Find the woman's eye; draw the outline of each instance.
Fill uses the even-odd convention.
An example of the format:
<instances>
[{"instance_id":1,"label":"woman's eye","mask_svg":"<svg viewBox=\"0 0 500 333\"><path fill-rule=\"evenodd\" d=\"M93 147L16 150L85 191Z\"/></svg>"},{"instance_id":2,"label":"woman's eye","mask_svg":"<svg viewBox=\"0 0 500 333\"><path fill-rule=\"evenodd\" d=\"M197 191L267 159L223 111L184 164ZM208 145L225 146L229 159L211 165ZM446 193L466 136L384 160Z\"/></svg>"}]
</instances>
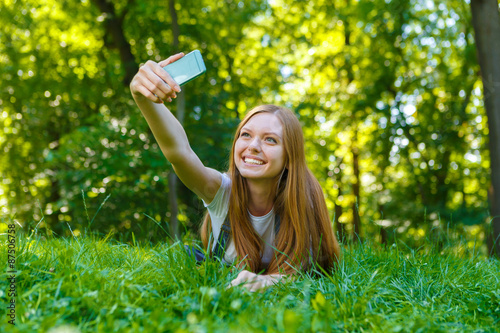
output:
<instances>
[{"instance_id":1,"label":"woman's eye","mask_svg":"<svg viewBox=\"0 0 500 333\"><path fill-rule=\"evenodd\" d=\"M266 139L266 140L273 143L277 143L277 141L273 138L269 137L267 138Z\"/></svg>"},{"instance_id":2,"label":"woman's eye","mask_svg":"<svg viewBox=\"0 0 500 333\"><path fill-rule=\"evenodd\" d=\"M239 135L242 137L250 137L249 133L244 132Z\"/></svg>"}]
</instances>

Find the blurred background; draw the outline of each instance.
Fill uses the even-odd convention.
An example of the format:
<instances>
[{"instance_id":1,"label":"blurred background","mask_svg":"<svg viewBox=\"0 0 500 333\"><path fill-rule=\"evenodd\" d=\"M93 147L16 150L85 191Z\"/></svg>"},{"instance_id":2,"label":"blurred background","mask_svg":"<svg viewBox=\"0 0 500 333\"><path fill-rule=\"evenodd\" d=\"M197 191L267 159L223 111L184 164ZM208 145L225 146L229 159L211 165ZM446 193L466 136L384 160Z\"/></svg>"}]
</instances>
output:
<instances>
[{"instance_id":1,"label":"blurred background","mask_svg":"<svg viewBox=\"0 0 500 333\"><path fill-rule=\"evenodd\" d=\"M304 1L259 0L251 1L170 0L166 1L112 0L1 0L0 7L1 32L0 37L0 202L3 221L15 220L24 227L62 236L83 235L87 230L113 235L123 241L134 239L156 242L178 237L196 237L204 209L201 201L176 179L130 95L129 82L141 64L150 59L159 61L179 51L201 50L208 72L184 86L182 95L169 106L183 123L192 147L206 165L224 171L228 166L228 155L236 126L247 110L261 103L279 104L294 109L304 127L308 165L322 184L334 227L343 243L365 238L389 245L399 239L414 248L430 240L439 247L456 240L462 245L457 251L490 252L492 226L487 193L491 187L487 121L469 1L380 0Z\"/></svg>"}]
</instances>

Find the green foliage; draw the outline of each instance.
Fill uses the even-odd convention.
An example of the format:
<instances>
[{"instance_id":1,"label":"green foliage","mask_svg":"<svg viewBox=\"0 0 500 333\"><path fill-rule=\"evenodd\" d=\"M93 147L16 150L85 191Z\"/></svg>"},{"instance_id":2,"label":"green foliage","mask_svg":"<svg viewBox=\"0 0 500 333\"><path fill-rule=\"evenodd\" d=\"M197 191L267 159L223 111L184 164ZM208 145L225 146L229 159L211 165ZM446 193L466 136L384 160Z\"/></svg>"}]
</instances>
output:
<instances>
[{"instance_id":1,"label":"green foliage","mask_svg":"<svg viewBox=\"0 0 500 333\"><path fill-rule=\"evenodd\" d=\"M234 129L244 112L259 103L279 103L295 110L303 125L309 165L323 186L330 211L350 238L355 214L361 215L362 237L377 237L378 225L388 224L402 236L412 237L411 230L430 230L436 226L489 225L487 197L489 182L486 120L468 6L463 2L451 0L439 2L370 0L352 1L187 1L175 4L180 32L178 50L200 49L207 64L207 74L185 86L186 110L184 125L193 148L207 166L225 171ZM150 231L159 223L166 228L170 217L168 173L172 171L133 102L126 81L129 71L150 59L158 61L175 52L168 4L118 0L108 1L115 15L103 12L98 0L56 1L9 0L0 3L1 32L0 37L0 170L0 199L3 215L14 216L22 225L37 224L60 235L70 236L66 224L83 233L89 221L82 217L100 210L91 228L103 234L116 230L129 241L132 233L141 239L162 240L166 235ZM202 203L182 185L179 192L179 219L186 231L195 231L203 211ZM109 33L110 19L119 19L114 31ZM126 51L131 53L132 61L124 61Z\"/></svg>"},{"instance_id":2,"label":"green foliage","mask_svg":"<svg viewBox=\"0 0 500 333\"><path fill-rule=\"evenodd\" d=\"M198 331L223 332L284 332L323 331L432 332L495 331L500 317L500 262L495 259L486 259L471 251L462 252L460 244L437 251L430 242L419 250L412 250L399 242L386 248L368 243L344 248L344 260L337 271L323 277L301 274L291 281L281 283L260 293L249 293L243 287L226 288L237 272L216 262L207 262L198 267L192 258L188 257L181 243L156 245L145 243L131 245L92 235L68 239L54 238L44 239L34 232L27 236L18 229L17 246L17 318L15 327L10 326L2 319L0 329L12 332L37 332L62 327L78 332L140 332L163 331L188 332ZM0 299L7 302L7 280L2 277L0 284ZM0 250L0 260L6 263L6 248L3 244Z\"/></svg>"}]
</instances>

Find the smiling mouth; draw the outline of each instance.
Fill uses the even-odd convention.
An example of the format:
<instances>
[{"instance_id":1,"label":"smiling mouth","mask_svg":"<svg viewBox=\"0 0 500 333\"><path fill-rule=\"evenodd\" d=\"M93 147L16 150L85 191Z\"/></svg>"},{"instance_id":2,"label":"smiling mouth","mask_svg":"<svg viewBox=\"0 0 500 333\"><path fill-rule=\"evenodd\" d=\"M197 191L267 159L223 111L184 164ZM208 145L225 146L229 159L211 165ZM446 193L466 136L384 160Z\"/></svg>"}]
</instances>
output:
<instances>
[{"instance_id":1,"label":"smiling mouth","mask_svg":"<svg viewBox=\"0 0 500 333\"><path fill-rule=\"evenodd\" d=\"M244 157L244 162L248 164L257 165L261 165L265 164L264 162L253 158L246 157L245 159Z\"/></svg>"}]
</instances>

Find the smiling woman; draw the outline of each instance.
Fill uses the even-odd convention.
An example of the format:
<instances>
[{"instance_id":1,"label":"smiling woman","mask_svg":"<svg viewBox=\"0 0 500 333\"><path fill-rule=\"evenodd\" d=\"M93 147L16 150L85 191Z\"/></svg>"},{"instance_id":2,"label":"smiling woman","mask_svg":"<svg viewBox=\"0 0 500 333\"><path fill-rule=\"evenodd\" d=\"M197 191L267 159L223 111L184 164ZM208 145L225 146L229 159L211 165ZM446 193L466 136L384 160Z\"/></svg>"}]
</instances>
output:
<instances>
[{"instance_id":1,"label":"smiling woman","mask_svg":"<svg viewBox=\"0 0 500 333\"><path fill-rule=\"evenodd\" d=\"M340 257L339 247L332 230L321 187L308 168L305 161L304 142L301 126L295 115L288 109L273 105L262 105L251 110L242 121L236 131L230 158L230 167L214 200L207 206L208 210L202 229L202 238L206 246L211 232L215 240L219 238L221 227L225 224L230 225L231 238L223 259L230 263L236 261L253 272L265 272L269 274L292 273L298 269L307 269L316 263L327 270L333 267ZM211 248L215 250L216 244L212 244Z\"/></svg>"},{"instance_id":2,"label":"smiling woman","mask_svg":"<svg viewBox=\"0 0 500 333\"><path fill-rule=\"evenodd\" d=\"M282 277L301 270L307 270L317 265L326 271L334 268L340 259L340 249L332 229L322 189L306 164L302 128L296 116L288 109L273 105L258 106L248 113L237 128L232 146L228 172L224 173L205 167L189 145L185 131L163 102L171 102L181 89L162 67L183 57L183 54L177 54L159 63L149 61L142 67L131 82L132 94L148 123L162 151L183 183L202 199L207 209L201 232L204 245L211 250L211 255L219 256L225 262L244 269L230 285L244 283L251 291L274 284Z\"/></svg>"},{"instance_id":3,"label":"smiling woman","mask_svg":"<svg viewBox=\"0 0 500 333\"><path fill-rule=\"evenodd\" d=\"M261 180L266 182L275 178L284 170L285 165L285 155L282 137L283 127L278 117L272 113L262 112L252 117L240 131L240 135L236 140L234 148L234 158L237 168L242 175L248 180L256 181Z\"/></svg>"}]
</instances>

